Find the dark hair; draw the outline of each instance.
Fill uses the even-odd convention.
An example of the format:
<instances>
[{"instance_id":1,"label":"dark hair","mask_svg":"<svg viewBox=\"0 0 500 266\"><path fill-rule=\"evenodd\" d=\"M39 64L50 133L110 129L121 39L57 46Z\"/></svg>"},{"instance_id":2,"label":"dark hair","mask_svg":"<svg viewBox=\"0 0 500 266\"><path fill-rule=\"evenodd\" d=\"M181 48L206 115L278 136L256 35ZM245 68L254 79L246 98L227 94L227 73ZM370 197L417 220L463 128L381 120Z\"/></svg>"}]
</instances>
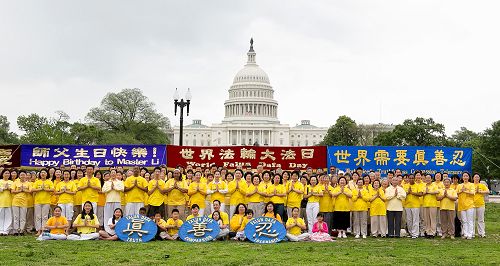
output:
<instances>
[{"instance_id":1,"label":"dark hair","mask_svg":"<svg viewBox=\"0 0 500 266\"><path fill-rule=\"evenodd\" d=\"M218 202L220 206L221 204L220 200L216 200L218 199L215 200L214 199L212 203Z\"/></svg>"},{"instance_id":2,"label":"dark hair","mask_svg":"<svg viewBox=\"0 0 500 266\"><path fill-rule=\"evenodd\" d=\"M253 216L254 213L252 209L248 209L245 211L245 215L252 214Z\"/></svg>"},{"instance_id":3,"label":"dark hair","mask_svg":"<svg viewBox=\"0 0 500 266\"><path fill-rule=\"evenodd\" d=\"M256 175L253 175L251 180L253 184L254 179L257 178L258 178L260 184L261 179L259 175L258 174L254 174Z\"/></svg>"},{"instance_id":4,"label":"dark hair","mask_svg":"<svg viewBox=\"0 0 500 266\"><path fill-rule=\"evenodd\" d=\"M274 178L275 176L279 176L279 184L282 184L283 182L283 178L281 174L277 173L276 172L273 176L273 184L274 182Z\"/></svg>"},{"instance_id":5,"label":"dark hair","mask_svg":"<svg viewBox=\"0 0 500 266\"><path fill-rule=\"evenodd\" d=\"M244 175L244 174L242 170L240 169L236 169L234 172L234 173L239 172L240 172L243 177Z\"/></svg>"},{"instance_id":6,"label":"dark hair","mask_svg":"<svg viewBox=\"0 0 500 266\"><path fill-rule=\"evenodd\" d=\"M322 214L321 212L317 214L317 218L320 217L324 218L323 212Z\"/></svg>"},{"instance_id":7,"label":"dark hair","mask_svg":"<svg viewBox=\"0 0 500 266\"><path fill-rule=\"evenodd\" d=\"M54 208L54 210L59 209L62 211L62 208L58 205L57 204Z\"/></svg>"},{"instance_id":8,"label":"dark hair","mask_svg":"<svg viewBox=\"0 0 500 266\"><path fill-rule=\"evenodd\" d=\"M200 209L199 205L197 204L193 204L191 207L191 209L197 208Z\"/></svg>"},{"instance_id":9,"label":"dark hair","mask_svg":"<svg viewBox=\"0 0 500 266\"><path fill-rule=\"evenodd\" d=\"M115 224L116 219L114 213L118 210L119 210L121 214L121 218L123 215L123 210L120 208L116 208L113 213L112 220L112 224Z\"/></svg>"},{"instance_id":10,"label":"dark hair","mask_svg":"<svg viewBox=\"0 0 500 266\"><path fill-rule=\"evenodd\" d=\"M394 175L394 172L393 171L389 171L388 170L387 175L390 174Z\"/></svg>"},{"instance_id":11,"label":"dark hair","mask_svg":"<svg viewBox=\"0 0 500 266\"><path fill-rule=\"evenodd\" d=\"M3 175L5 172L9 172L9 180L11 177L11 173L10 169L8 169L6 168L2 170L0 177L1 178L3 179Z\"/></svg>"},{"instance_id":12,"label":"dark hair","mask_svg":"<svg viewBox=\"0 0 500 266\"><path fill-rule=\"evenodd\" d=\"M154 168L154 171L158 170L161 171L161 168L157 166L157 167Z\"/></svg>"},{"instance_id":13,"label":"dark hair","mask_svg":"<svg viewBox=\"0 0 500 266\"><path fill-rule=\"evenodd\" d=\"M235 210L234 215L238 214L240 212L238 212L240 205L244 206L245 210L245 214L247 210L247 206L245 204L241 203L240 203L236 206Z\"/></svg>"},{"instance_id":14,"label":"dark hair","mask_svg":"<svg viewBox=\"0 0 500 266\"><path fill-rule=\"evenodd\" d=\"M294 174L296 174L298 177L301 176L299 171L294 171L289 175L292 176Z\"/></svg>"},{"instance_id":15,"label":"dark hair","mask_svg":"<svg viewBox=\"0 0 500 266\"><path fill-rule=\"evenodd\" d=\"M219 220L223 219L221 217L221 215L219 211L214 211L212 214L212 219L214 219L214 215L216 212L219 216Z\"/></svg>"},{"instance_id":16,"label":"dark hair","mask_svg":"<svg viewBox=\"0 0 500 266\"><path fill-rule=\"evenodd\" d=\"M147 209L145 207L141 207L139 210L139 212L142 211L147 212Z\"/></svg>"},{"instance_id":17,"label":"dark hair","mask_svg":"<svg viewBox=\"0 0 500 266\"><path fill-rule=\"evenodd\" d=\"M84 206L88 203L91 207L91 208L88 214L91 219L93 220L94 218L94 212L92 203L90 201L86 201L83 205ZM81 213L81 219L85 219L85 209L84 207Z\"/></svg>"},{"instance_id":18,"label":"dark hair","mask_svg":"<svg viewBox=\"0 0 500 266\"><path fill-rule=\"evenodd\" d=\"M270 201L271 202L267 202L269 203L265 204L264 210L264 214L267 214L268 210L267 209L268 205L272 205L273 207L273 212L274 216L272 217L277 218L277 213L274 203Z\"/></svg>"},{"instance_id":19,"label":"dark hair","mask_svg":"<svg viewBox=\"0 0 500 266\"><path fill-rule=\"evenodd\" d=\"M92 164L88 164L84 166L86 166L86 168L90 168L94 169L94 165Z\"/></svg>"},{"instance_id":20,"label":"dark hair","mask_svg":"<svg viewBox=\"0 0 500 266\"><path fill-rule=\"evenodd\" d=\"M319 184L319 180L317 175L313 175L309 178L308 183L310 186L311 184L311 179L313 178L317 179L316 180L317 185L316 183L317 186Z\"/></svg>"},{"instance_id":21,"label":"dark hair","mask_svg":"<svg viewBox=\"0 0 500 266\"><path fill-rule=\"evenodd\" d=\"M380 183L379 184L379 188L381 188L381 182L377 179L375 179L372 184L372 187L375 183L376 182Z\"/></svg>"},{"instance_id":22,"label":"dark hair","mask_svg":"<svg viewBox=\"0 0 500 266\"><path fill-rule=\"evenodd\" d=\"M297 207L293 207L292 210L292 214L294 210L297 209L299 212L299 216L300 214L300 209Z\"/></svg>"},{"instance_id":23,"label":"dark hair","mask_svg":"<svg viewBox=\"0 0 500 266\"><path fill-rule=\"evenodd\" d=\"M173 214L175 212L179 213L179 210L175 208L174 208L171 213Z\"/></svg>"}]
</instances>

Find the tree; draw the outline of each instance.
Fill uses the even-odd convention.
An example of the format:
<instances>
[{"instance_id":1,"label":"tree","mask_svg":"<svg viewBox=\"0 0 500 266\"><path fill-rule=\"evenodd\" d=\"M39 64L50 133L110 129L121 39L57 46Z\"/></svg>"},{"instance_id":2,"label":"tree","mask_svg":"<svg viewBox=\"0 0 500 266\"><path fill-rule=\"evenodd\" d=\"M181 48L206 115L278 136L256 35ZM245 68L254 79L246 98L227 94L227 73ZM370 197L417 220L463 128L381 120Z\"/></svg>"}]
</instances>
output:
<instances>
[{"instance_id":1,"label":"tree","mask_svg":"<svg viewBox=\"0 0 500 266\"><path fill-rule=\"evenodd\" d=\"M37 114L31 114L27 116L19 116L17 120L18 127L25 132L20 139L22 143L51 144L74 144L74 139L70 133L71 125L68 121L69 117L65 112L57 111L58 117L56 118L49 118L41 116Z\"/></svg>"},{"instance_id":2,"label":"tree","mask_svg":"<svg viewBox=\"0 0 500 266\"><path fill-rule=\"evenodd\" d=\"M485 171L481 173L484 178L485 175L489 183L492 178L497 179L500 177L500 120L493 123L491 128L486 129L480 138L481 140L479 147L479 157L484 165Z\"/></svg>"},{"instance_id":3,"label":"tree","mask_svg":"<svg viewBox=\"0 0 500 266\"><path fill-rule=\"evenodd\" d=\"M354 145L358 144L360 133L359 135L359 130L356 122L347 116L344 115L339 117L336 121L336 123L329 128L328 131L323 140L320 144L323 145L335 145L339 146L348 145Z\"/></svg>"},{"instance_id":4,"label":"tree","mask_svg":"<svg viewBox=\"0 0 500 266\"><path fill-rule=\"evenodd\" d=\"M397 125L395 127L392 131L380 133L374 140L375 145L386 146L400 146L404 145L415 146L436 146L447 145L448 142L446 137L444 124L437 123L431 118L423 118L417 117L415 120L408 119L403 122L403 124Z\"/></svg>"},{"instance_id":5,"label":"tree","mask_svg":"<svg viewBox=\"0 0 500 266\"><path fill-rule=\"evenodd\" d=\"M133 89L125 89L117 93L108 93L103 99L100 106L91 109L86 118L93 125L107 131L107 134L119 136L121 140L125 140L132 141L145 144L151 144L168 143L167 131L170 127L170 123L168 119L154 109L154 105L138 88ZM114 140L108 136L103 139L111 141Z\"/></svg>"},{"instance_id":6,"label":"tree","mask_svg":"<svg viewBox=\"0 0 500 266\"><path fill-rule=\"evenodd\" d=\"M462 147L467 147L478 148L479 146L480 138L480 134L477 133L470 130L465 127L461 127L460 130L455 131L455 132L449 139L449 143L451 146Z\"/></svg>"},{"instance_id":7,"label":"tree","mask_svg":"<svg viewBox=\"0 0 500 266\"><path fill-rule=\"evenodd\" d=\"M19 140L17 134L10 132L10 124L6 116L0 115L0 145L14 144L18 144Z\"/></svg>"}]
</instances>

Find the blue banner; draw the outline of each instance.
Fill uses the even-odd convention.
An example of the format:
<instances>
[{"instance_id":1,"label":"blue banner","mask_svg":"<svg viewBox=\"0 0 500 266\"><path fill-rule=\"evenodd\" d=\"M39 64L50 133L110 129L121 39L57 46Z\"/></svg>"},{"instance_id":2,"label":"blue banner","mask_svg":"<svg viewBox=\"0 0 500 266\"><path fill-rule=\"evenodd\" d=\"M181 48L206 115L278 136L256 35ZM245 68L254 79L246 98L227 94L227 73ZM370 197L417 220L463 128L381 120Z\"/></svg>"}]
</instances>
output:
<instances>
[{"instance_id":1,"label":"blue banner","mask_svg":"<svg viewBox=\"0 0 500 266\"><path fill-rule=\"evenodd\" d=\"M158 228L155 222L151 219L147 217L140 215L130 215L122 218L117 222L115 227L115 231L119 239L126 242L147 242L153 239L156 235Z\"/></svg>"},{"instance_id":2,"label":"blue banner","mask_svg":"<svg viewBox=\"0 0 500 266\"><path fill-rule=\"evenodd\" d=\"M135 165L147 167L154 166L159 166L166 163L166 145L107 145L91 146L69 145L36 145L29 144L21 146L21 166L36 167L59 167L62 165L68 166L73 165L85 165L92 164L99 167L126 166L135 166Z\"/></svg>"},{"instance_id":3,"label":"blue banner","mask_svg":"<svg viewBox=\"0 0 500 266\"><path fill-rule=\"evenodd\" d=\"M277 243L284 239L286 235L286 229L282 223L277 220L273 218L267 217L258 217L249 221L245 227L244 231L246 238L255 243L264 244Z\"/></svg>"},{"instance_id":4,"label":"blue banner","mask_svg":"<svg viewBox=\"0 0 500 266\"><path fill-rule=\"evenodd\" d=\"M220 231L219 224L214 220L205 216L200 217L196 217L191 219L184 222L180 229L178 234L181 239L186 242L206 242L215 240Z\"/></svg>"},{"instance_id":5,"label":"blue banner","mask_svg":"<svg viewBox=\"0 0 500 266\"><path fill-rule=\"evenodd\" d=\"M438 147L409 146L328 146L328 167L334 166L343 171L353 171L360 166L366 172L372 170L381 172L382 176L386 175L389 170L401 169L403 173L412 173L417 170L432 174L439 172L446 172L449 174L460 174L465 171L472 172L472 148Z\"/></svg>"}]
</instances>

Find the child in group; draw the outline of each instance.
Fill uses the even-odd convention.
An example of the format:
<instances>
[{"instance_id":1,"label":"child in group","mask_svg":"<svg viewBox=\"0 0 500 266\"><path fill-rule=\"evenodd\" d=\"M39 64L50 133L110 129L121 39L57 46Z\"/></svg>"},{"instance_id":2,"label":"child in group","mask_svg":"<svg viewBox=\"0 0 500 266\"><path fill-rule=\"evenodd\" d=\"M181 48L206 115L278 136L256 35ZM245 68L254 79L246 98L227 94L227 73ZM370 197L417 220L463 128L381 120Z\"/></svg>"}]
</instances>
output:
<instances>
[{"instance_id":1,"label":"child in group","mask_svg":"<svg viewBox=\"0 0 500 266\"><path fill-rule=\"evenodd\" d=\"M193 204L191 207L191 215L189 215L186 219L186 221L192 219L196 217L200 217L203 216L200 212L200 208L198 204Z\"/></svg>"},{"instance_id":2,"label":"child in group","mask_svg":"<svg viewBox=\"0 0 500 266\"><path fill-rule=\"evenodd\" d=\"M97 230L100 226L97 216L94 212L92 203L90 201L86 201L83 207L83 211L77 217L73 223L73 227L77 228L77 234L72 234L67 237L68 240L94 240L99 238L99 234Z\"/></svg>"},{"instance_id":3,"label":"child in group","mask_svg":"<svg viewBox=\"0 0 500 266\"><path fill-rule=\"evenodd\" d=\"M311 240L317 242L322 242L333 241L331 236L329 235L328 231L328 227L326 223L325 221L324 223L324 216L322 213L318 213L316 222L313 226L312 231L313 232L310 237Z\"/></svg>"},{"instance_id":4,"label":"child in group","mask_svg":"<svg viewBox=\"0 0 500 266\"><path fill-rule=\"evenodd\" d=\"M252 209L248 209L245 213L245 216L241 225L237 232L235 238L234 236L233 240L237 240L244 241L246 240L246 236L244 232L245 227L248 222L253 218L254 213Z\"/></svg>"},{"instance_id":5,"label":"child in group","mask_svg":"<svg viewBox=\"0 0 500 266\"><path fill-rule=\"evenodd\" d=\"M178 237L178 232L183 223L183 221L178 217L180 217L180 213L178 209L173 209L171 214L171 218L167 220L165 228L167 229L167 232L161 232L159 236L163 239L172 240L178 240L179 236Z\"/></svg>"},{"instance_id":6,"label":"child in group","mask_svg":"<svg viewBox=\"0 0 500 266\"><path fill-rule=\"evenodd\" d=\"M145 207L141 207L139 210L139 214L143 216L147 216L147 209Z\"/></svg>"},{"instance_id":7,"label":"child in group","mask_svg":"<svg viewBox=\"0 0 500 266\"><path fill-rule=\"evenodd\" d=\"M116 224L123 216L123 212L121 208L116 208L114 211L113 217L110 218L104 226L104 230L100 230L99 233L100 236L99 239L104 240L109 240L113 241L118 240L118 236L117 236L114 228L115 228Z\"/></svg>"},{"instance_id":8,"label":"child in group","mask_svg":"<svg viewBox=\"0 0 500 266\"><path fill-rule=\"evenodd\" d=\"M44 232L36 239L41 241L44 240L67 240L66 230L69 228L69 224L67 220L64 216L61 216L62 210L61 206L56 206L53 211L53 217L49 218L44 228L46 230L50 230L50 232Z\"/></svg>"},{"instance_id":9,"label":"child in group","mask_svg":"<svg viewBox=\"0 0 500 266\"><path fill-rule=\"evenodd\" d=\"M163 240L166 239L167 231L167 222L163 219L160 211L156 211L154 216L154 220L156 224L158 229L156 234L155 239L159 240Z\"/></svg>"}]
</instances>

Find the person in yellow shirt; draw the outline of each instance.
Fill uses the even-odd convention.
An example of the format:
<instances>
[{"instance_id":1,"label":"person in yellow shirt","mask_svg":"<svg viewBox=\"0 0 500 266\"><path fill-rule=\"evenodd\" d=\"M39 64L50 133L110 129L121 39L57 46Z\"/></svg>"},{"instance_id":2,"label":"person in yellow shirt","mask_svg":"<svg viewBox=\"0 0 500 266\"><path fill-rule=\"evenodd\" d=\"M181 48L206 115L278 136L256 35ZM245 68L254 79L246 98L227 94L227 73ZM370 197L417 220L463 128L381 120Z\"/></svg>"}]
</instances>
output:
<instances>
[{"instance_id":1,"label":"person in yellow shirt","mask_svg":"<svg viewBox=\"0 0 500 266\"><path fill-rule=\"evenodd\" d=\"M300 211L298 207L293 207L291 212L292 216L287 220L286 225L287 233L286 235L289 241L295 242L308 240L310 235L309 233L303 233L301 232L307 229L307 227L303 219L299 217L299 215Z\"/></svg>"},{"instance_id":2,"label":"person in yellow shirt","mask_svg":"<svg viewBox=\"0 0 500 266\"><path fill-rule=\"evenodd\" d=\"M347 238L346 231L349 226L350 222L349 223L350 217L350 199L352 198L352 194L351 190L347 186L347 181L344 176L338 179L338 186L334 188L332 193L335 198L333 221L334 226L339 232L339 238Z\"/></svg>"},{"instance_id":3,"label":"person in yellow shirt","mask_svg":"<svg viewBox=\"0 0 500 266\"><path fill-rule=\"evenodd\" d=\"M423 206L423 212L422 214L424 219L425 231L425 235L427 238L431 238L435 237L437 230L437 219L436 221L438 204L437 197L438 192L439 194L439 189L437 185L432 182L432 177L429 173L425 177L425 185L422 208Z\"/></svg>"},{"instance_id":4,"label":"person in yellow shirt","mask_svg":"<svg viewBox=\"0 0 500 266\"><path fill-rule=\"evenodd\" d=\"M477 232L480 237L486 237L485 230L485 224L484 220L485 210L485 196L489 194L489 190L487 186L480 182L480 175L476 172L473 177L474 187L475 185L474 204L474 223L477 219Z\"/></svg>"},{"instance_id":5,"label":"person in yellow shirt","mask_svg":"<svg viewBox=\"0 0 500 266\"><path fill-rule=\"evenodd\" d=\"M229 222L230 224L229 216L226 212L222 211L221 206L221 202L218 200L214 200L212 203L214 210L211 215L209 215L210 218L214 218L213 217L214 212L217 212L220 218L220 231L216 239L224 239L229 233Z\"/></svg>"},{"instance_id":6,"label":"person in yellow shirt","mask_svg":"<svg viewBox=\"0 0 500 266\"><path fill-rule=\"evenodd\" d=\"M173 174L173 178L172 178L166 182L167 204L167 208L168 212L166 213L171 213L176 208L179 212L179 219L185 219L185 208L187 200L187 196L188 188L187 181L182 180L182 177L179 169L175 169ZM201 172L198 174L201 175Z\"/></svg>"},{"instance_id":7,"label":"person in yellow shirt","mask_svg":"<svg viewBox=\"0 0 500 266\"><path fill-rule=\"evenodd\" d=\"M437 198L440 202L440 215L442 234L443 239L448 236L452 239L454 239L455 231L455 202L458 198L455 190L451 188L451 180L447 177L443 182L444 187L438 194Z\"/></svg>"},{"instance_id":8,"label":"person in yellow shirt","mask_svg":"<svg viewBox=\"0 0 500 266\"><path fill-rule=\"evenodd\" d=\"M24 235L26 228L27 217L28 203L28 198L31 194L31 185L29 181L25 171L21 170L19 173L19 179L14 182L12 187L11 192L13 196L12 201L13 223L14 235Z\"/></svg>"},{"instance_id":9,"label":"person in yellow shirt","mask_svg":"<svg viewBox=\"0 0 500 266\"><path fill-rule=\"evenodd\" d=\"M137 165L133 169L133 175L128 177L127 178L124 183L124 190L126 198L125 215L132 215L139 214L139 210L144 207L145 194L148 190L148 183L144 177L140 176L140 169Z\"/></svg>"},{"instance_id":10,"label":"person in yellow shirt","mask_svg":"<svg viewBox=\"0 0 500 266\"><path fill-rule=\"evenodd\" d=\"M186 222L187 221L194 218L198 217L202 217L203 216L200 211L200 206L199 208L198 204L193 204L191 207L191 214L186 218Z\"/></svg>"},{"instance_id":11,"label":"person in yellow shirt","mask_svg":"<svg viewBox=\"0 0 500 266\"><path fill-rule=\"evenodd\" d=\"M30 193L27 193L27 203L28 211L27 209L26 227L26 231L29 232L33 232L35 227L34 226L34 219L35 221L34 214L34 196L31 190L33 187L33 185L37 178L36 172L34 171L33 171L25 173L27 174L27 179L28 183L30 186Z\"/></svg>"},{"instance_id":12,"label":"person in yellow shirt","mask_svg":"<svg viewBox=\"0 0 500 266\"><path fill-rule=\"evenodd\" d=\"M73 217L72 218L71 220L74 221L79 213L81 212L82 208L82 191L78 190L78 186L79 182L84 176L84 172L80 169L76 170L76 176L74 180L73 181L77 188L77 191L74 197Z\"/></svg>"},{"instance_id":13,"label":"person in yellow shirt","mask_svg":"<svg viewBox=\"0 0 500 266\"><path fill-rule=\"evenodd\" d=\"M321 189L317 190L321 194L319 204L319 210L324 216L324 220L327 224L329 231L333 230L333 218L334 202L334 198L332 198L333 187L330 184L330 175L322 175L320 178L321 184Z\"/></svg>"},{"instance_id":14,"label":"person in yellow shirt","mask_svg":"<svg viewBox=\"0 0 500 266\"><path fill-rule=\"evenodd\" d=\"M155 167L152 178L149 182L148 187L148 205L149 203L148 216L152 219L156 213L156 212L160 212L161 216L165 218L164 207L164 194L167 192L166 189L165 181L160 179L161 167Z\"/></svg>"},{"instance_id":15,"label":"person in yellow shirt","mask_svg":"<svg viewBox=\"0 0 500 266\"><path fill-rule=\"evenodd\" d=\"M49 168L49 180L50 178L54 185L54 189L58 188L57 187L57 185L62 179L62 171L61 169L57 169L52 167L53 168ZM59 195L57 194L56 193L55 189L51 196L51 211L57 204ZM53 174L51 178L51 174L50 174L53 170ZM64 211L62 215L64 216Z\"/></svg>"},{"instance_id":16,"label":"person in yellow shirt","mask_svg":"<svg viewBox=\"0 0 500 266\"><path fill-rule=\"evenodd\" d=\"M444 189L444 185L442 181L442 174L439 172L437 172L434 176L434 180L436 180L432 183L436 185L439 191L443 190ZM436 231L438 236L442 236L441 224L440 217L440 210L439 208L440 204L439 199L437 205L438 205L437 209L436 226Z\"/></svg>"},{"instance_id":17,"label":"person in yellow shirt","mask_svg":"<svg viewBox=\"0 0 500 266\"><path fill-rule=\"evenodd\" d=\"M240 226L237 231L234 238L231 239L236 240L244 241L246 240L246 236L244 230L248 222L253 219L254 215L254 214L253 210L250 209L246 210ZM232 217L236 217L236 214L235 216Z\"/></svg>"},{"instance_id":18,"label":"person in yellow shirt","mask_svg":"<svg viewBox=\"0 0 500 266\"><path fill-rule=\"evenodd\" d=\"M12 225L12 197L11 190L13 187L13 182L14 181L10 180L11 176L11 171L7 169L3 169L1 175L2 179L0 181L0 235L8 235Z\"/></svg>"},{"instance_id":19,"label":"person in yellow shirt","mask_svg":"<svg viewBox=\"0 0 500 266\"><path fill-rule=\"evenodd\" d=\"M304 196L304 198L307 198L306 210L308 229L309 234L312 234L312 230L317 216L319 212L319 202L320 198L323 194L320 191L322 187L318 182L318 176L311 176L309 183L309 188L307 192Z\"/></svg>"},{"instance_id":20,"label":"person in yellow shirt","mask_svg":"<svg viewBox=\"0 0 500 266\"><path fill-rule=\"evenodd\" d=\"M196 172L194 176L193 175L193 180L188 189L188 196L190 196L190 204L192 207L195 203L199 208L199 212L202 217L204 215L205 207L206 207L205 202L205 201L207 193L207 184L205 183L200 182L201 174L201 172Z\"/></svg>"},{"instance_id":21,"label":"person in yellow shirt","mask_svg":"<svg viewBox=\"0 0 500 266\"><path fill-rule=\"evenodd\" d=\"M40 241L47 240L66 240L67 238L66 232L69 227L69 223L66 217L62 216L62 209L59 205L54 208L54 216L49 219L44 227L45 230L51 230L48 232L44 232L36 239Z\"/></svg>"},{"instance_id":22,"label":"person in yellow shirt","mask_svg":"<svg viewBox=\"0 0 500 266\"><path fill-rule=\"evenodd\" d=\"M421 186L415 182L415 176L421 176L421 171L416 171L414 175L412 174L408 175L408 182L403 187L406 193L405 203L406 219L407 227L409 236L414 239L419 237L419 233L420 213L420 209L421 205L420 198L423 194L424 191L422 186Z\"/></svg>"},{"instance_id":23,"label":"person in yellow shirt","mask_svg":"<svg viewBox=\"0 0 500 266\"><path fill-rule=\"evenodd\" d=\"M86 201L83 205L83 209L80 215L79 214L73 223L73 227L77 229L78 234L72 234L67 237L68 240L94 240L99 238L99 234L97 231L100 226L100 224L97 217L94 213L93 206L90 201Z\"/></svg>"},{"instance_id":24,"label":"person in yellow shirt","mask_svg":"<svg viewBox=\"0 0 500 266\"><path fill-rule=\"evenodd\" d=\"M233 215L237 209L235 208L241 203L246 203L245 199L246 195L247 186L246 182L243 178L243 172L241 169L237 169L234 173L234 180L229 182L228 185L228 191L227 195L230 195L230 205L229 214L231 219Z\"/></svg>"},{"instance_id":25,"label":"person in yellow shirt","mask_svg":"<svg viewBox=\"0 0 500 266\"><path fill-rule=\"evenodd\" d=\"M34 194L34 204L35 224L35 228L40 236L42 232L42 228L46 223L49 217L51 195L54 190L54 186L52 181L47 179L48 173L47 169L41 169L39 172L39 178L33 185L31 190Z\"/></svg>"},{"instance_id":26,"label":"person in yellow shirt","mask_svg":"<svg viewBox=\"0 0 500 266\"><path fill-rule=\"evenodd\" d=\"M214 180L210 182L207 186L207 195L210 195L210 198L211 202L218 200L221 204L221 209L225 209L224 199L226 194L228 191L227 183L225 181L221 180L221 174L219 171L215 171L214 176ZM214 212L214 208L212 204L211 207L211 213Z\"/></svg>"},{"instance_id":27,"label":"person in yellow shirt","mask_svg":"<svg viewBox=\"0 0 500 266\"><path fill-rule=\"evenodd\" d=\"M109 172L105 172L103 175L100 171L96 171L95 176L99 181L101 189L98 192L97 211L97 215L98 219L100 222L101 227L103 227L105 222L104 217L104 212L106 201L106 194L102 192L102 185L103 185L105 181L109 180L110 178Z\"/></svg>"},{"instance_id":28,"label":"person in yellow shirt","mask_svg":"<svg viewBox=\"0 0 500 266\"><path fill-rule=\"evenodd\" d=\"M462 177L463 183L458 185L457 189L458 199L458 210L460 211L463 233L464 238L471 240L474 236L474 203L475 187L473 183L469 182L470 176L468 172L463 172Z\"/></svg>"},{"instance_id":29,"label":"person in yellow shirt","mask_svg":"<svg viewBox=\"0 0 500 266\"><path fill-rule=\"evenodd\" d=\"M367 198L369 199L370 205L371 236L376 237L379 235L382 237L386 237L387 233L387 226L386 205L385 201L386 199L385 192L381 185L380 180L376 179L372 182L373 191L367 193Z\"/></svg>"},{"instance_id":30,"label":"person in yellow shirt","mask_svg":"<svg viewBox=\"0 0 500 266\"><path fill-rule=\"evenodd\" d=\"M292 217L292 209L295 207L300 208L304 193L304 187L302 183L298 180L300 173L297 171L293 171L291 175L290 180L287 184L287 210L288 218Z\"/></svg>"},{"instance_id":31,"label":"person in yellow shirt","mask_svg":"<svg viewBox=\"0 0 500 266\"><path fill-rule=\"evenodd\" d=\"M260 176L256 174L252 177L252 185L248 186L246 194L248 205L248 209L252 209L255 215L255 217L259 217L263 215L263 200L264 196L267 196L265 188L263 186L259 186L260 182Z\"/></svg>"},{"instance_id":32,"label":"person in yellow shirt","mask_svg":"<svg viewBox=\"0 0 500 266\"><path fill-rule=\"evenodd\" d=\"M265 206L264 217L268 217L273 218L277 220L282 223L282 219L280 215L279 215L275 209L275 204L272 202L268 202Z\"/></svg>"},{"instance_id":33,"label":"person in yellow shirt","mask_svg":"<svg viewBox=\"0 0 500 266\"><path fill-rule=\"evenodd\" d=\"M97 211L97 203L99 199L99 191L101 191L101 184L99 179L94 176L94 165L87 165L85 169L86 173L85 177L81 178L78 183L77 189L82 192L81 197L82 203L88 201L92 203L93 209Z\"/></svg>"},{"instance_id":34,"label":"person in yellow shirt","mask_svg":"<svg viewBox=\"0 0 500 266\"><path fill-rule=\"evenodd\" d=\"M268 187L272 185L273 182L271 180L271 172L267 171L264 171L261 176L261 181L259 184L259 190L266 191L262 196L263 196L262 200L263 204L269 202L270 200L270 196L267 195L267 191Z\"/></svg>"},{"instance_id":35,"label":"person in yellow shirt","mask_svg":"<svg viewBox=\"0 0 500 266\"><path fill-rule=\"evenodd\" d=\"M57 195L58 202L57 203L61 208L62 212L62 216L66 217L66 218L71 220L73 216L73 212L74 196L76 194L77 188L73 181L70 180L70 173L67 169L63 173L63 180L58 183L55 190L54 194Z\"/></svg>"},{"instance_id":36,"label":"person in yellow shirt","mask_svg":"<svg viewBox=\"0 0 500 266\"><path fill-rule=\"evenodd\" d=\"M236 206L236 208L235 212L231 218L230 223L230 229L229 238L234 239L238 231L239 231L242 226L245 215L245 213L247 210L246 204L241 203Z\"/></svg>"},{"instance_id":37,"label":"person in yellow shirt","mask_svg":"<svg viewBox=\"0 0 500 266\"><path fill-rule=\"evenodd\" d=\"M279 216L283 219L287 219L287 217L285 213L285 205L284 205L287 199L286 198L287 194L285 185L282 184L282 176L279 174L274 174L273 180L273 184L272 184L268 186L267 193L270 198L270 202L274 202L274 209Z\"/></svg>"},{"instance_id":38,"label":"person in yellow shirt","mask_svg":"<svg viewBox=\"0 0 500 266\"><path fill-rule=\"evenodd\" d=\"M357 179L356 186L351 189L352 195L352 207L351 211L353 218L353 232L356 238L363 237L361 238L366 238L367 234L368 209L368 203L367 205L368 197L368 191L364 189L363 184L363 179ZM352 176L357 175L356 171Z\"/></svg>"}]
</instances>

